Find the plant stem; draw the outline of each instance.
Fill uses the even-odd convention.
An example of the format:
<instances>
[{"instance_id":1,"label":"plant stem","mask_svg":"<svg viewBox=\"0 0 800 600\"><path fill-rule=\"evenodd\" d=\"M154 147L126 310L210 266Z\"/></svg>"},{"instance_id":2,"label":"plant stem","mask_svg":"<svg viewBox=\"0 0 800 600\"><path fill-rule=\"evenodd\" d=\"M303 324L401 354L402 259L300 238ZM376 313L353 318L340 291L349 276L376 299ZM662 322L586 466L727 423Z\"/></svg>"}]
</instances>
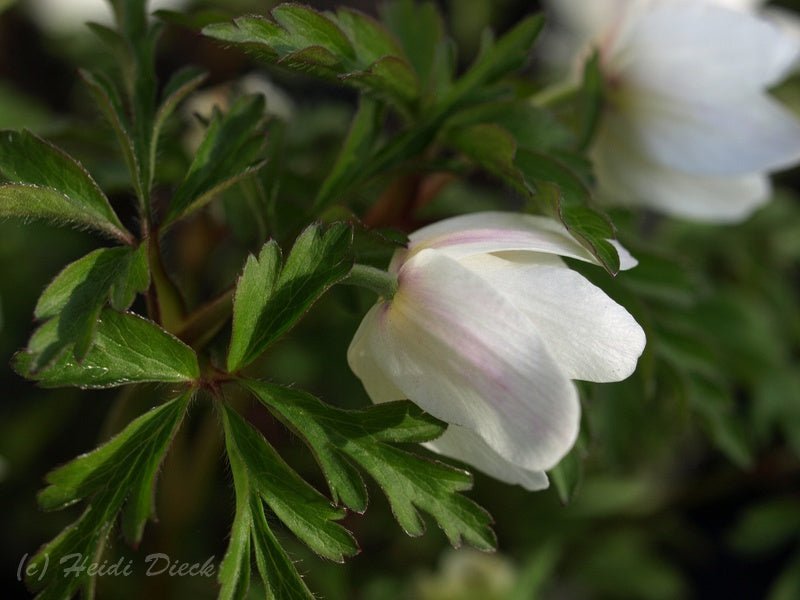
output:
<instances>
[{"instance_id":1,"label":"plant stem","mask_svg":"<svg viewBox=\"0 0 800 600\"><path fill-rule=\"evenodd\" d=\"M391 300L394 296L397 290L398 284L397 276L377 268L366 265L359 264L355 264L349 273L340 283L348 285L354 285L372 290L386 300Z\"/></svg>"},{"instance_id":2,"label":"plant stem","mask_svg":"<svg viewBox=\"0 0 800 600\"><path fill-rule=\"evenodd\" d=\"M529 102L535 106L542 108L548 108L571 99L574 96L580 91L580 84L570 80L557 83L543 89L529 97Z\"/></svg>"}]
</instances>

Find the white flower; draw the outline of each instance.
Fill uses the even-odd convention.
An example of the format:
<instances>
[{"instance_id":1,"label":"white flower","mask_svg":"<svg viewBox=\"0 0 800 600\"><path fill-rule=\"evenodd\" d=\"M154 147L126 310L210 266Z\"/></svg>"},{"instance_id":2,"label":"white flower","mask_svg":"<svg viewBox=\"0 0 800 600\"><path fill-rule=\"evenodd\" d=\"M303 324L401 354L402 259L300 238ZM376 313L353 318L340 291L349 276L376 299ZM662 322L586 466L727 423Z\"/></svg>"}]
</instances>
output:
<instances>
[{"instance_id":1,"label":"white flower","mask_svg":"<svg viewBox=\"0 0 800 600\"><path fill-rule=\"evenodd\" d=\"M591 155L595 163L601 197L616 203L645 205L669 214L700 220L721 222L742 220L770 198L769 172L789 167L800 160L800 123L766 92L781 80L800 55L800 38L746 9L745 2L726 0L594 0L590 3L576 0L554 0L553 8L578 36L599 49L606 86L606 108Z\"/></svg>"},{"instance_id":2,"label":"white flower","mask_svg":"<svg viewBox=\"0 0 800 600\"><path fill-rule=\"evenodd\" d=\"M85 23L90 21L108 25L113 23L113 13L109 0L27 0L26 8L30 10L35 20L42 26L51 31L63 32L86 31ZM173 10L181 8L187 4L188 0L151 0L147 7L149 12L161 9L169 9Z\"/></svg>"},{"instance_id":3,"label":"white flower","mask_svg":"<svg viewBox=\"0 0 800 600\"><path fill-rule=\"evenodd\" d=\"M631 315L578 273L567 268L560 255L590 262L597 262L559 223L547 218L508 213L490 212L460 216L436 223L411 234L409 247L396 253L389 268L398 278L398 290L391 301L380 301L366 314L348 350L348 361L374 403L408 398L432 415L450 424L444 436L427 445L433 450L464 461L502 481L519 484L529 489L543 489L549 484L544 472L557 464L573 445L579 429L580 405L573 379L604 382L623 380L633 372L645 343L644 333ZM621 268L630 268L637 262L620 247Z\"/></svg>"}]
</instances>

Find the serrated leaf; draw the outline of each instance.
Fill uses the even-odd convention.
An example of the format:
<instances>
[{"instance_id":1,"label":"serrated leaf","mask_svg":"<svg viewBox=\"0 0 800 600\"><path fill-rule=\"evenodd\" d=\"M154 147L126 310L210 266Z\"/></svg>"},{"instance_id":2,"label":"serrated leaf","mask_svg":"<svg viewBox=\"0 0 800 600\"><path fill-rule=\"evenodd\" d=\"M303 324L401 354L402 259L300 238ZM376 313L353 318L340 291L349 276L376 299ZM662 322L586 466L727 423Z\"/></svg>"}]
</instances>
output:
<instances>
[{"instance_id":1,"label":"serrated leaf","mask_svg":"<svg viewBox=\"0 0 800 600\"><path fill-rule=\"evenodd\" d=\"M89 504L81 517L40 550L29 563L36 573L25 580L31 589L41 592L36 598L69 598L89 579L85 570L73 575L63 572L72 562L69 556L92 557L105 541L120 511L126 503L134 515L131 519L131 536L135 541L140 539L145 522L152 515L154 487L157 473L168 447L184 416L191 395L184 395L150 411L134 420L120 433L105 444L48 474L46 478L49 485L39 495L39 503L47 510L57 509L88 498Z\"/></svg>"},{"instance_id":2,"label":"serrated leaf","mask_svg":"<svg viewBox=\"0 0 800 600\"><path fill-rule=\"evenodd\" d=\"M345 514L343 510L335 508L328 500L307 483L290 467L281 458L268 442L233 410L226 406L223 415L228 456L234 455L246 465L252 491L258 493L276 515L294 534L319 555L337 562L343 562L344 558L357 553L357 546L348 531L334 522L343 518Z\"/></svg>"},{"instance_id":3,"label":"serrated leaf","mask_svg":"<svg viewBox=\"0 0 800 600\"><path fill-rule=\"evenodd\" d=\"M273 9L271 14L275 21L284 28L290 37L291 43L298 47L310 47L319 46L338 58L355 59L355 51L347 38L338 26L328 18L308 7L291 3L284 3Z\"/></svg>"},{"instance_id":4,"label":"serrated leaf","mask_svg":"<svg viewBox=\"0 0 800 600\"><path fill-rule=\"evenodd\" d=\"M354 86L384 100L388 100L407 112L419 93L419 86L415 75L393 39L379 24L355 11L343 10L336 15L318 12L303 6L287 3L274 8L271 13L275 23L264 17L248 16L235 19L233 23L214 23L203 28L203 33L207 36L240 46L260 59L287 68L309 73L336 82Z\"/></svg>"},{"instance_id":5,"label":"serrated leaf","mask_svg":"<svg viewBox=\"0 0 800 600\"><path fill-rule=\"evenodd\" d=\"M250 257L238 282L234 300L232 335L227 362L228 371L236 372L254 360L272 343L292 327L320 296L331 286L343 278L352 267L352 230L349 225L337 223L324 230L319 224L311 225L300 234L280 271L279 249L274 242L269 242L263 247L258 259Z\"/></svg>"},{"instance_id":6,"label":"serrated leaf","mask_svg":"<svg viewBox=\"0 0 800 600\"><path fill-rule=\"evenodd\" d=\"M346 35L352 45L357 56L363 63L373 63L385 57L392 56L398 57L402 55L402 51L396 40L382 24L369 16L351 8L344 7L337 9L336 18L338 25Z\"/></svg>"},{"instance_id":7,"label":"serrated leaf","mask_svg":"<svg viewBox=\"0 0 800 600\"><path fill-rule=\"evenodd\" d=\"M131 260L138 262L136 258L141 253L127 247L98 249L65 267L45 289L40 297L34 312L36 318L41 320L58 317L57 341L41 356L40 366L69 346L74 346L74 355L80 362L90 348L96 322L113 286L126 288L126 299L140 289L142 272L135 278L128 279ZM147 266L146 261L144 267L146 273Z\"/></svg>"},{"instance_id":8,"label":"serrated leaf","mask_svg":"<svg viewBox=\"0 0 800 600\"><path fill-rule=\"evenodd\" d=\"M229 544L220 566L218 579L221 585L220 596L221 600L238 600L246 598L249 586L251 554L255 554L258 569L270 598L300 598L305 600L314 599L293 564L270 530L265 515L262 501L254 484L249 466L234 443L227 454L233 477L236 497L236 513L233 524ZM223 415L226 425L226 443L232 439L228 434L230 414L236 416L227 406Z\"/></svg>"},{"instance_id":9,"label":"serrated leaf","mask_svg":"<svg viewBox=\"0 0 800 600\"><path fill-rule=\"evenodd\" d=\"M125 110L119 92L113 82L102 74L80 70L79 72L82 78L87 85L101 112L111 126L115 134L133 185L137 195L140 199L144 197L145 189L142 167L136 154L135 144ZM140 210L144 209L143 205L140 205Z\"/></svg>"},{"instance_id":10,"label":"serrated leaf","mask_svg":"<svg viewBox=\"0 0 800 600\"><path fill-rule=\"evenodd\" d=\"M164 227L200 208L209 202L219 192L255 172L257 158L263 147L264 139L260 126L264 118L265 101L263 95L252 95L239 98L224 115L215 110L203 140L183 181L176 190L164 221Z\"/></svg>"},{"instance_id":11,"label":"serrated leaf","mask_svg":"<svg viewBox=\"0 0 800 600\"><path fill-rule=\"evenodd\" d=\"M199 378L199 366L194 351L179 340L149 321L132 313L119 313L106 308L101 314L96 327L94 343L80 364L67 353L63 353L40 371L33 372L32 367L38 356L58 341L59 318L52 319L39 328L32 336L27 349L17 354L14 359L14 368L23 376L38 382L43 387L77 386L83 388L104 388L140 382L189 383Z\"/></svg>"},{"instance_id":12,"label":"serrated leaf","mask_svg":"<svg viewBox=\"0 0 800 600\"><path fill-rule=\"evenodd\" d=\"M8 181L7 185L0 186L0 217L39 218L59 222L70 222L100 231L127 243L134 238L122 225L105 195L91 177L79 163L55 146L27 131L6 131L0 132L0 175Z\"/></svg>"},{"instance_id":13,"label":"serrated leaf","mask_svg":"<svg viewBox=\"0 0 800 600\"><path fill-rule=\"evenodd\" d=\"M445 426L409 402L401 402L360 411L347 411L329 406L305 392L254 381L241 382L278 417L306 441L313 451L333 493L349 505L347 494L354 494L355 510L363 510L351 474L342 471L343 457L356 463L378 482L388 498L395 516L403 529L410 535L421 535L424 531L424 522L418 512L418 508L432 515L455 547L463 540L481 549L492 549L496 541L490 527L491 517L476 504L459 493L471 488L472 479L469 473L438 462L425 459L387 444L387 441L419 442L432 440L443 432Z\"/></svg>"},{"instance_id":14,"label":"serrated leaf","mask_svg":"<svg viewBox=\"0 0 800 600\"><path fill-rule=\"evenodd\" d=\"M614 276L619 270L620 264L616 248L608 241L615 237L614 227L606 216L590 206L591 193L586 183L568 166L562 161L550 155L526 149L518 149L515 159L515 164L523 176L527 187L532 191L544 211L560 221L600 262Z\"/></svg>"}]
</instances>

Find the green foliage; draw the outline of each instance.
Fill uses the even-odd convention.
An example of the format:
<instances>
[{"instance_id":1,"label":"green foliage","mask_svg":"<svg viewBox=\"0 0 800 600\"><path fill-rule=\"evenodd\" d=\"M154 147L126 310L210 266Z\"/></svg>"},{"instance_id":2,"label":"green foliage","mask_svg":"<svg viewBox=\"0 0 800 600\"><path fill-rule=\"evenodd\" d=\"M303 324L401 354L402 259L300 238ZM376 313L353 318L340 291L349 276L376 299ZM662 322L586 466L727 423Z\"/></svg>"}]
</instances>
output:
<instances>
[{"instance_id":1,"label":"green foliage","mask_svg":"<svg viewBox=\"0 0 800 600\"><path fill-rule=\"evenodd\" d=\"M128 247L98 249L70 264L52 281L39 298L34 314L36 318L42 320L58 317L57 341L44 353L38 362L41 366L71 345L77 362L81 362L90 348L97 320L106 301L110 299L118 310L124 310L129 307L136 293L146 290L149 284L149 272L144 248L134 250Z\"/></svg>"},{"instance_id":2,"label":"green foliage","mask_svg":"<svg viewBox=\"0 0 800 600\"><path fill-rule=\"evenodd\" d=\"M260 95L239 98L224 116L217 108L212 116L204 138L184 179L176 190L164 221L164 227L205 205L218 193L256 172L263 163L258 164L256 160L262 149L265 139L260 127L264 116L264 98Z\"/></svg>"},{"instance_id":3,"label":"green foliage","mask_svg":"<svg viewBox=\"0 0 800 600\"><path fill-rule=\"evenodd\" d=\"M39 504L46 510L58 509L85 499L89 504L79 519L41 549L31 560L30 564L37 574L28 578L26 582L42 599L71 597L80 587L88 584L90 577L86 570L70 573L61 572L73 564L76 552L80 557L97 556L114 526L118 514L124 510L124 531L129 540L138 541L141 537L145 523L153 514L153 499L156 476L169 444L182 420L190 399L189 393L177 398L135 419L120 433L102 446L49 473L46 479L49 485L39 494Z\"/></svg>"},{"instance_id":4,"label":"green foliage","mask_svg":"<svg viewBox=\"0 0 800 600\"><path fill-rule=\"evenodd\" d=\"M232 336L227 362L229 372L238 371L256 358L272 343L291 328L297 321L327 289L346 275L352 266L351 246L352 242L352 228L343 224L335 224L325 230L319 225L309 226L297 239L284 264L281 267L280 249L273 240L265 244L258 257L249 256L238 283L234 299Z\"/></svg>"},{"instance_id":5,"label":"green foliage","mask_svg":"<svg viewBox=\"0 0 800 600\"><path fill-rule=\"evenodd\" d=\"M140 382L190 383L199 377L199 368L196 355L190 348L152 322L131 313L118 313L107 308L101 312L95 328L93 344L80 363L68 353L61 353L37 371L34 367L42 363L42 355L51 356L53 345L59 345L60 317L53 318L39 328L32 336L27 349L17 354L14 361L14 368L23 376L38 382L43 387L77 386L83 388L104 388Z\"/></svg>"},{"instance_id":6,"label":"green foliage","mask_svg":"<svg viewBox=\"0 0 800 600\"><path fill-rule=\"evenodd\" d=\"M220 570L221 596L231 598L243 597L249 584L250 552L251 544L264 583L275 598L311 597L295 568L269 529L264 513L263 501L290 530L321 556L339 562L357 552L355 542L346 530L334 522L344 517L344 511L335 508L284 462L266 440L231 409L225 406L223 414L227 452L234 480L237 508L230 544Z\"/></svg>"},{"instance_id":7,"label":"green foliage","mask_svg":"<svg viewBox=\"0 0 800 600\"><path fill-rule=\"evenodd\" d=\"M16 217L42 219L57 222L64 222L94 229L125 242L131 241L131 234L123 227L105 195L81 165L62 151L27 131L0 131L0 174L8 183L0 186L0 217Z\"/></svg>"},{"instance_id":8,"label":"green foliage","mask_svg":"<svg viewBox=\"0 0 800 600\"><path fill-rule=\"evenodd\" d=\"M384 268L410 231L433 216L512 207L557 218L613 275L620 269L612 241L617 232L640 266L613 279L591 266L569 263L634 314L647 332L648 347L634 376L617 384L581 386L585 417L577 447L548 473L554 492L543 496L479 485L478 498L498 515L505 548L526 558L515 591L520 598L569 590L612 597L676 597L688 595L686 584L666 554L693 557L695 508L757 495L759 502L742 510L727 539L732 552L787 557L771 593L777 599L797 597L797 509L789 496L770 499L800 455L797 286L800 231L797 198L781 197L744 226L715 229L618 211L612 221L594 206L592 166L587 156L602 116L605 93L599 56L589 58L579 84L544 90L523 70L544 22L539 14L521 19L503 36L484 35L477 55L465 71L444 25L473 10L452 2L445 20L433 2L389 1L381 6L381 22L349 8L323 13L297 4L281 4L268 17L246 16L220 24L220 13L159 13L163 22L196 30L283 70L284 83L300 73L348 87L358 95L356 110L304 80L310 92L292 116L271 119L263 97L215 87L215 111L190 123L170 122L206 79L200 68L181 68L161 87L153 68L162 24L148 20L145 0L112 0L118 27L89 26L104 48L80 76L114 134L70 121L61 122L35 104L9 85L0 104L4 127L28 120L59 147L26 131L0 131L0 217L39 219L98 231L123 245L71 253L54 244L51 254L77 256L44 288L33 315L42 323L13 362L18 373L44 387L104 388L151 382L160 386L127 386L124 392L167 388L177 398L131 421L117 437L49 474L39 502L47 511L85 501L85 512L32 559L29 585L47 599L94 593L91 576L65 577L52 564L72 552L101 559L119 515L125 540L138 545L153 508L155 478L195 390L208 392L222 421L194 422L175 447L177 485L191 498L219 452L213 432L222 428L235 492L235 516L219 576L221 598L309 598L323 576L312 566L306 581L293 560L341 562L359 552L351 527L366 549L386 542L379 502L363 521L350 514L367 510L366 472L384 493L395 519L410 536L420 536L432 517L454 547L463 542L487 551L496 545L489 514L462 494L473 485L470 474L413 453L412 447L440 436L446 426L407 401L347 411L360 402L353 381L337 375L345 360L332 355L368 301L351 288L325 295L358 264ZM303 445L287 443L261 409L251 423L237 410L242 388L306 444L326 481L330 499L308 484L304 468L314 467ZM412 546L404 538L391 544L389 563L413 556L418 566L431 560L439 542L430 536ZM16 262L10 262L2 308L10 316L32 292L23 286ZM365 598L401 596L396 580L381 581L358 574ZM40 426L26 411L16 441L10 425L0 428L3 456ZM48 270L35 266L52 248L49 239L30 242L31 281L43 281ZM344 598L347 573L323 562L320 573L336 572L322 589ZM112 411L108 431L136 413L125 396ZM199 148L190 150L183 134L199 120L205 128ZM244 63L213 56L214 81ZM3 333L22 331L24 319L3 315ZM302 390L327 387L332 405ZM224 210L197 212L218 197ZM263 582L250 588L253 559ZM45 559L52 567L39 581ZM369 571L378 559L354 570Z\"/></svg>"},{"instance_id":9,"label":"green foliage","mask_svg":"<svg viewBox=\"0 0 800 600\"><path fill-rule=\"evenodd\" d=\"M471 488L472 480L468 473L440 463L427 460L391 446L387 443L418 443L434 439L444 431L442 425L409 403L396 403L380 405L363 412L350 412L327 406L307 393L253 381L245 381L245 385L272 411L303 438L312 450L324 473L333 496L358 512L366 509L366 497L360 477L349 461L357 463L381 486L391 505L395 518L407 534L414 536L424 534L424 523L416 509L420 509L432 515L454 546L460 545L462 539L473 546L488 550L495 546L494 536L489 526L491 518L484 510L458 493Z\"/></svg>"},{"instance_id":10,"label":"green foliage","mask_svg":"<svg viewBox=\"0 0 800 600\"><path fill-rule=\"evenodd\" d=\"M368 17L352 10L343 10L336 14L323 14L301 5L285 3L272 10L272 21L262 17L251 16L236 18L233 23L214 23L203 28L204 34L228 43L239 45L261 59L290 69L304 71L353 86L388 100L405 109L409 108L419 94L417 78L405 57L400 53L398 44L379 24Z\"/></svg>"}]
</instances>

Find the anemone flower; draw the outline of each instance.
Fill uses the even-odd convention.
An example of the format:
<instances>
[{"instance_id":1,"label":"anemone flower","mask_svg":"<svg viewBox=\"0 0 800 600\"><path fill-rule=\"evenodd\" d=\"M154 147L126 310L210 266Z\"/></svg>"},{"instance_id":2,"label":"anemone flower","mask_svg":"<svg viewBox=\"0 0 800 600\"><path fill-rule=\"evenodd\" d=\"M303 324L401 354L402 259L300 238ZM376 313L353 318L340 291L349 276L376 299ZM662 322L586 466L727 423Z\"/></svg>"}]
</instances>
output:
<instances>
[{"instance_id":1,"label":"anemone flower","mask_svg":"<svg viewBox=\"0 0 800 600\"><path fill-rule=\"evenodd\" d=\"M555 466L573 445L579 429L580 405L573 379L601 382L619 381L632 374L645 343L644 333L631 315L603 292L565 264L561 256L593 263L597 262L556 220L510 213L490 212L470 214L441 221L411 234L409 247L396 252L389 269L397 278L397 290L392 298L383 298L366 314L348 350L348 362L374 402L409 399L450 426L443 436L427 445L434 451L461 460L505 482L519 484L531 490L548 487L545 471ZM635 260L620 246L622 269L636 265Z\"/></svg>"}]
</instances>

